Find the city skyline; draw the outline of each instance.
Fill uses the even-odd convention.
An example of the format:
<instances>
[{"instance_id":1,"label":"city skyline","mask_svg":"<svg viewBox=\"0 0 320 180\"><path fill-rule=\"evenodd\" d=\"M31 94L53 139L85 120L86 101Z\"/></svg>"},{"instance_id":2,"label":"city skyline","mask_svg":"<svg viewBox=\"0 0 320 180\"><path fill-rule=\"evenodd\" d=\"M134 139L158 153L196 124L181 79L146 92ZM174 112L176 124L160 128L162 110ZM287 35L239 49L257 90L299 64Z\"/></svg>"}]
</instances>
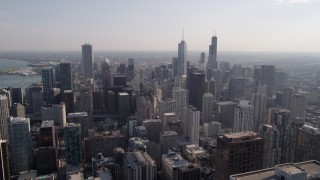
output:
<instances>
[{"instance_id":1,"label":"city skyline","mask_svg":"<svg viewBox=\"0 0 320 180\"><path fill-rule=\"evenodd\" d=\"M219 42L218 51L255 51L320 52L320 35L318 34L320 27L317 22L320 12L318 11L320 4L318 0L271 0L255 1L251 0L237 1L205 1L201 3L189 1L179 2L149 2L144 0L119 2L99 1L92 2L78 1L70 1L61 3L53 2L44 2L36 0L31 2L0 1L0 38L3 42L0 46L0 51L63 50L79 50L79 44L86 42L93 44L96 50L117 50L121 51L134 50L175 50L177 42L181 40L182 31L183 27L185 31L185 40L190 51L206 51L211 40L207 37L212 37L215 28Z\"/></svg>"}]
</instances>

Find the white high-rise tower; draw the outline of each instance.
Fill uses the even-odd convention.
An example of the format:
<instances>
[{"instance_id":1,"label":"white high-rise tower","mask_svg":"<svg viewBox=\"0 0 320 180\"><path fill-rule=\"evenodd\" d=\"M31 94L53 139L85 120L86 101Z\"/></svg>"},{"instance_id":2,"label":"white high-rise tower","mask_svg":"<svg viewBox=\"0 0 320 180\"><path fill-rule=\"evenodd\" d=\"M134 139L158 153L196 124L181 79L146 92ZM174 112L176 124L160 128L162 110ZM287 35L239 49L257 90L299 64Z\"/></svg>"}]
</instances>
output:
<instances>
[{"instance_id":1,"label":"white high-rise tower","mask_svg":"<svg viewBox=\"0 0 320 180\"><path fill-rule=\"evenodd\" d=\"M178 72L178 75L186 75L187 73L187 45L185 41L184 40L184 34L181 41L178 45L178 70L177 68Z\"/></svg>"}]
</instances>

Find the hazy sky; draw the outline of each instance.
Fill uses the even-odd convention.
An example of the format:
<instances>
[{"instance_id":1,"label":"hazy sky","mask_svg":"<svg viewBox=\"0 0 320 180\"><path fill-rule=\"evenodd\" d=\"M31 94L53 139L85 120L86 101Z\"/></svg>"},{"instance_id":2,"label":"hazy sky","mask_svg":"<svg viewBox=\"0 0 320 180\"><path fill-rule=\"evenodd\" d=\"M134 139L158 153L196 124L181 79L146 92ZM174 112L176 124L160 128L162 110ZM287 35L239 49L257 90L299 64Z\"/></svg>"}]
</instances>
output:
<instances>
[{"instance_id":1,"label":"hazy sky","mask_svg":"<svg viewBox=\"0 0 320 180\"><path fill-rule=\"evenodd\" d=\"M0 51L13 50L80 50L83 43L88 42L94 46L94 50L177 50L177 45L182 37L182 29L185 29L185 39L188 45L188 50L196 50L207 51L214 27L216 29L218 38L218 50L225 51L307 51L320 52L320 0L314 0L178 0L63 0L0 0Z\"/></svg>"}]
</instances>

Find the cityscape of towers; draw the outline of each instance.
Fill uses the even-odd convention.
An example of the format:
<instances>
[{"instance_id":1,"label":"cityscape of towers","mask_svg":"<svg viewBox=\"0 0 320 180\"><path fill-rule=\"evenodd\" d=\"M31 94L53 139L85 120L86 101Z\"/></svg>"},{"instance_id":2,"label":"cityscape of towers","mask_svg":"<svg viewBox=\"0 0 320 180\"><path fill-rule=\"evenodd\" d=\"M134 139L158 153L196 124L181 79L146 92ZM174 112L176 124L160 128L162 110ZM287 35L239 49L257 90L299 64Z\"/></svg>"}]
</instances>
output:
<instances>
[{"instance_id":1,"label":"cityscape of towers","mask_svg":"<svg viewBox=\"0 0 320 180\"><path fill-rule=\"evenodd\" d=\"M59 177L64 175L76 180L80 175L86 178L125 179L141 180L168 179L229 179L231 175L273 167L282 163L316 160L309 163L320 173L319 159L320 133L318 124L307 119L313 113L317 115L317 109L307 109L308 97L296 88L290 87L286 75L273 65L263 65L250 68L235 63L232 68L229 62L217 61L217 37L215 32L211 39L207 63L205 53L201 53L199 64L195 64L188 59L187 44L183 36L178 45L178 54L169 63L139 64L139 58L129 57L126 63L109 58L93 57L93 46L89 44L82 45L81 63L60 62L56 66L42 69L42 83L29 85L25 90L26 96L22 99L22 88L0 89L0 123L2 177L18 177L36 168L36 177L45 175ZM312 173L305 169L305 173Z\"/></svg>"}]
</instances>

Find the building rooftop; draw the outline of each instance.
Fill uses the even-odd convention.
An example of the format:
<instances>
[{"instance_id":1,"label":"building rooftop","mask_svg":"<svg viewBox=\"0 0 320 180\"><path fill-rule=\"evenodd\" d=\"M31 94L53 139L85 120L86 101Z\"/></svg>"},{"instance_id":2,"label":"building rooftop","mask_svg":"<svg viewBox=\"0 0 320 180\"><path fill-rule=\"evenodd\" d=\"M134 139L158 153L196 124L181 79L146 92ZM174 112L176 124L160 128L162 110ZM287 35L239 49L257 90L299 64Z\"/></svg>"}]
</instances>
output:
<instances>
[{"instance_id":1,"label":"building rooftop","mask_svg":"<svg viewBox=\"0 0 320 180\"><path fill-rule=\"evenodd\" d=\"M68 118L72 118L83 117L87 117L88 115L88 113L86 112L77 112L75 113L68 113Z\"/></svg>"},{"instance_id":2,"label":"building rooftop","mask_svg":"<svg viewBox=\"0 0 320 180\"><path fill-rule=\"evenodd\" d=\"M232 142L244 141L248 140L261 139L257 133L251 131L247 131L245 132L231 133L223 135L223 138L225 141Z\"/></svg>"},{"instance_id":3,"label":"building rooftop","mask_svg":"<svg viewBox=\"0 0 320 180\"><path fill-rule=\"evenodd\" d=\"M47 127L54 127L54 121L52 120L46 120L42 122L41 126L42 128Z\"/></svg>"},{"instance_id":4,"label":"building rooftop","mask_svg":"<svg viewBox=\"0 0 320 180\"><path fill-rule=\"evenodd\" d=\"M174 131L164 131L163 133L162 131L162 136L175 136L176 135L177 137L178 133Z\"/></svg>"},{"instance_id":5,"label":"building rooftop","mask_svg":"<svg viewBox=\"0 0 320 180\"><path fill-rule=\"evenodd\" d=\"M175 152L171 151L169 151L168 154L163 154L162 157L170 166L171 168L184 167L190 165L190 163L186 160L179 154Z\"/></svg>"},{"instance_id":6,"label":"building rooftop","mask_svg":"<svg viewBox=\"0 0 320 180\"><path fill-rule=\"evenodd\" d=\"M303 178L303 180L315 180L320 178L320 163L317 161L311 160L313 161L306 161L293 164L289 163L287 164L277 165L276 167L272 168L264 169L240 174L232 175L230 176L230 180L281 180L281 176L282 174L286 174L290 176L292 175L301 174L307 174L307 178Z\"/></svg>"},{"instance_id":7,"label":"building rooftop","mask_svg":"<svg viewBox=\"0 0 320 180\"><path fill-rule=\"evenodd\" d=\"M174 112L171 112L167 113L163 113L164 116L176 116L176 113Z\"/></svg>"},{"instance_id":8,"label":"building rooftop","mask_svg":"<svg viewBox=\"0 0 320 180\"><path fill-rule=\"evenodd\" d=\"M119 96L128 96L129 94L125 92L119 92L119 94L118 92Z\"/></svg>"},{"instance_id":9,"label":"building rooftop","mask_svg":"<svg viewBox=\"0 0 320 180\"><path fill-rule=\"evenodd\" d=\"M159 123L160 122L161 124L161 120L159 119L151 119L147 120L144 120L143 123Z\"/></svg>"},{"instance_id":10,"label":"building rooftop","mask_svg":"<svg viewBox=\"0 0 320 180\"><path fill-rule=\"evenodd\" d=\"M237 104L231 101L224 101L222 102L217 102L217 105L235 105Z\"/></svg>"}]
</instances>

